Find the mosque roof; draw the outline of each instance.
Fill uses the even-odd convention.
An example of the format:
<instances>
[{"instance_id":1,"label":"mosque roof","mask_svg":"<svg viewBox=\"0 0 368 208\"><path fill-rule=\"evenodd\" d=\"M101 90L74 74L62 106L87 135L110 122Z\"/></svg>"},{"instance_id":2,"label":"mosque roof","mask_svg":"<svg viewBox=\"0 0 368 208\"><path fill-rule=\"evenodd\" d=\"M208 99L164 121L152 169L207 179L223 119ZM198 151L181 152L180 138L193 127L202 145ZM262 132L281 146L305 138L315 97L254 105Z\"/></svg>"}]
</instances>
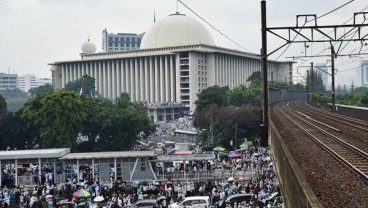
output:
<instances>
[{"instance_id":1,"label":"mosque roof","mask_svg":"<svg viewBox=\"0 0 368 208\"><path fill-rule=\"evenodd\" d=\"M162 19L157 22L150 27L146 32L141 42L140 49L158 48L167 47L189 45L201 44L210 45L215 45L214 41L212 36L205 26L194 19L183 14L176 13Z\"/></svg>"}]
</instances>

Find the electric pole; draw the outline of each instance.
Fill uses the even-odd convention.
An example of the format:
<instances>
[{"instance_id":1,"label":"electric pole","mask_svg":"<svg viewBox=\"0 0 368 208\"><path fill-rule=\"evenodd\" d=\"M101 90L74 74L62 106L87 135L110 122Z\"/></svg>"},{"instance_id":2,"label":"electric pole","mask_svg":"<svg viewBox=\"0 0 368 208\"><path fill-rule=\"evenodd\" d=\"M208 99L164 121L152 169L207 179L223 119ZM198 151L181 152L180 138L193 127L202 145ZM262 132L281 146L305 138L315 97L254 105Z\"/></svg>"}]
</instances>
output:
<instances>
[{"instance_id":1,"label":"electric pole","mask_svg":"<svg viewBox=\"0 0 368 208\"><path fill-rule=\"evenodd\" d=\"M335 112L336 108L335 107L335 65L334 63L335 55L334 47L331 42L331 72L332 80L331 84L332 84L331 88L332 92L332 105L331 112Z\"/></svg>"},{"instance_id":2,"label":"electric pole","mask_svg":"<svg viewBox=\"0 0 368 208\"><path fill-rule=\"evenodd\" d=\"M261 124L261 146L266 147L268 146L268 133L269 123L268 118L269 120L268 97L268 80L267 59L268 56L267 51L267 32L266 11L266 2L267 1L263 0L261 2L261 22L262 30L261 28L262 39L261 60L262 82L262 95L263 101L262 105L263 115L263 124Z\"/></svg>"}]
</instances>

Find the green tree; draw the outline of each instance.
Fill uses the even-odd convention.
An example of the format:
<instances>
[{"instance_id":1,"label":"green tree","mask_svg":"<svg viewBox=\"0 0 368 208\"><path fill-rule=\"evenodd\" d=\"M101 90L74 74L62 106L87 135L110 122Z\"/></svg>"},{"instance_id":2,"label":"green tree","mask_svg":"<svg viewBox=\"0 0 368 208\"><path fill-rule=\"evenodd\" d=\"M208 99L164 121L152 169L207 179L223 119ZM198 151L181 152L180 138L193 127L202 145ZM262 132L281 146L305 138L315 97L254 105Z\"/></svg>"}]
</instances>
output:
<instances>
[{"instance_id":1,"label":"green tree","mask_svg":"<svg viewBox=\"0 0 368 208\"><path fill-rule=\"evenodd\" d=\"M3 96L0 94L0 119L4 117L7 112L7 104Z\"/></svg>"},{"instance_id":2,"label":"green tree","mask_svg":"<svg viewBox=\"0 0 368 208\"><path fill-rule=\"evenodd\" d=\"M49 84L47 84L34 88L32 88L28 91L31 97L34 97L42 93L48 92L50 91L54 91L54 90L53 86Z\"/></svg>"},{"instance_id":3,"label":"green tree","mask_svg":"<svg viewBox=\"0 0 368 208\"><path fill-rule=\"evenodd\" d=\"M76 148L76 143L75 141L78 134L82 130L83 124L86 120L88 113L94 111L94 106L90 99L84 96L80 96L76 93L64 90L60 90L56 91L43 93L26 103L24 109L21 110L21 118L30 126L39 126L40 143L39 144L41 148L49 147L47 148L56 147L67 147Z\"/></svg>"},{"instance_id":4,"label":"green tree","mask_svg":"<svg viewBox=\"0 0 368 208\"><path fill-rule=\"evenodd\" d=\"M197 94L198 98L195 102L196 106L196 112L198 112L205 108L213 105L219 107L228 105L228 102L227 93L229 89L226 85L226 87L220 87L215 85L204 90L201 93Z\"/></svg>"},{"instance_id":5,"label":"green tree","mask_svg":"<svg viewBox=\"0 0 368 208\"><path fill-rule=\"evenodd\" d=\"M88 120L83 127L83 135L88 135L90 141L85 142L78 146L78 151L113 151L130 150L135 143L139 133L144 132L147 136L154 130L153 125L148 116L148 109L143 104L131 102L128 93L123 93L113 102L107 99L99 98L95 99L96 112L91 113L87 116Z\"/></svg>"},{"instance_id":6,"label":"green tree","mask_svg":"<svg viewBox=\"0 0 368 208\"><path fill-rule=\"evenodd\" d=\"M361 97L360 101L360 105L363 107L368 107L368 93L367 91L364 95L364 96Z\"/></svg>"},{"instance_id":7,"label":"green tree","mask_svg":"<svg viewBox=\"0 0 368 208\"><path fill-rule=\"evenodd\" d=\"M250 83L255 84L260 85L262 81L262 75L261 71L255 71L257 72L253 72L248 78L247 81L252 82Z\"/></svg>"},{"instance_id":8,"label":"green tree","mask_svg":"<svg viewBox=\"0 0 368 208\"><path fill-rule=\"evenodd\" d=\"M27 127L25 123L21 119L17 113L13 113L9 112L0 120L0 149L4 150L8 148L12 149L26 149L33 148L37 147L37 139L36 135L37 131L37 127L33 126Z\"/></svg>"},{"instance_id":9,"label":"green tree","mask_svg":"<svg viewBox=\"0 0 368 208\"><path fill-rule=\"evenodd\" d=\"M228 91L229 100L229 104L232 106L239 107L247 103L248 101L247 92L247 88L245 85L241 85L239 86L234 88Z\"/></svg>"},{"instance_id":10,"label":"green tree","mask_svg":"<svg viewBox=\"0 0 368 208\"><path fill-rule=\"evenodd\" d=\"M331 102L331 98L325 94L320 92L316 92L312 94L312 100L316 102L322 103L326 103Z\"/></svg>"},{"instance_id":11,"label":"green tree","mask_svg":"<svg viewBox=\"0 0 368 208\"><path fill-rule=\"evenodd\" d=\"M83 85L83 94L86 96L92 97L96 96L95 87L95 78L92 77L88 75L84 75L83 77L75 81L71 81L66 84L64 88L77 93L79 94L82 87Z\"/></svg>"},{"instance_id":12,"label":"green tree","mask_svg":"<svg viewBox=\"0 0 368 208\"><path fill-rule=\"evenodd\" d=\"M26 93L22 91L19 89L8 89L4 90L1 90L0 93L5 99L7 104L7 110L11 112L14 112L18 110L23 107L25 103L29 100L30 96Z\"/></svg>"}]
</instances>

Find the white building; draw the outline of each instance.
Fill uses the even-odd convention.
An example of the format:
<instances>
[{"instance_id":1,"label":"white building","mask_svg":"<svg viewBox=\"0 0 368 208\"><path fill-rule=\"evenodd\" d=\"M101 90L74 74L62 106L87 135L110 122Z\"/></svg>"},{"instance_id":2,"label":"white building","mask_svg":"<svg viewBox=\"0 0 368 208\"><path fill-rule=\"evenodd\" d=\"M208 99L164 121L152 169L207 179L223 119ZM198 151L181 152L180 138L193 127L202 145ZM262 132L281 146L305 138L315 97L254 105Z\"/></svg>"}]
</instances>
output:
<instances>
[{"instance_id":1,"label":"white building","mask_svg":"<svg viewBox=\"0 0 368 208\"><path fill-rule=\"evenodd\" d=\"M362 60L361 63L361 86L364 87L368 87L368 60Z\"/></svg>"},{"instance_id":2,"label":"white building","mask_svg":"<svg viewBox=\"0 0 368 208\"><path fill-rule=\"evenodd\" d=\"M139 49L144 34L143 33L139 34L131 33L118 33L116 34L112 33L108 33L107 29L104 29L102 33L102 51L105 52L111 52L129 50Z\"/></svg>"},{"instance_id":3,"label":"white building","mask_svg":"<svg viewBox=\"0 0 368 208\"><path fill-rule=\"evenodd\" d=\"M43 85L48 84L52 84L52 82L50 78L36 78L36 76L31 74L27 74L23 75L20 75L18 78L18 87L21 91L29 93L27 92L32 88L36 88Z\"/></svg>"},{"instance_id":4,"label":"white building","mask_svg":"<svg viewBox=\"0 0 368 208\"><path fill-rule=\"evenodd\" d=\"M12 74L0 73L0 90L12 89L16 89L17 87L17 81L18 75L16 74Z\"/></svg>"},{"instance_id":5,"label":"white building","mask_svg":"<svg viewBox=\"0 0 368 208\"><path fill-rule=\"evenodd\" d=\"M181 103L190 111L194 111L197 94L208 87L216 85L234 87L241 85L248 85L247 79L253 72L261 70L260 55L216 46L210 33L203 25L192 18L182 14L176 13L161 20L152 25L146 32L142 40L140 49L136 50L105 53L94 53L92 42L87 42L82 46L92 50L84 50L80 60L64 61L55 62L51 64L54 75L56 88L62 88L70 81L76 80L87 74L96 79L96 91L105 98L115 99L123 92L127 92L130 96L132 101L146 101L152 103ZM273 81L292 81L292 62L282 62L268 61L269 70L273 72Z\"/></svg>"}]
</instances>

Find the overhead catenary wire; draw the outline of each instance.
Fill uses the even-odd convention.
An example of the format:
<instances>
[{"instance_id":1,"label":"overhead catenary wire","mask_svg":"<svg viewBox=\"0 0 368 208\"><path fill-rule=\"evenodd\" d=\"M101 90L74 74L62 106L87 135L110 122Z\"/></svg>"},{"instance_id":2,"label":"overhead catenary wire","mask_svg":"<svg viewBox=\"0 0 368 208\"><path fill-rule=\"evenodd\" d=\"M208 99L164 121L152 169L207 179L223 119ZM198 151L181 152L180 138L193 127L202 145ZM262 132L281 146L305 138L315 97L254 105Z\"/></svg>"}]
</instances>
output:
<instances>
[{"instance_id":1,"label":"overhead catenary wire","mask_svg":"<svg viewBox=\"0 0 368 208\"><path fill-rule=\"evenodd\" d=\"M192 9L181 1L182 0L176 0L179 2L190 11L203 21L208 25L218 32L226 38L238 46L245 50L249 52L251 52L250 50L244 47L229 37L225 34L210 23L202 17Z\"/></svg>"},{"instance_id":2,"label":"overhead catenary wire","mask_svg":"<svg viewBox=\"0 0 368 208\"><path fill-rule=\"evenodd\" d=\"M338 10L351 3L356 0L350 0L350 1L330 11L316 18L310 20L306 20L302 27L294 37L292 41L290 42L293 42L295 40L299 33L305 25L306 24L311 21L314 21L330 14ZM285 53L290 46L291 44L289 43L287 47L284 50L276 59L276 61Z\"/></svg>"},{"instance_id":3,"label":"overhead catenary wire","mask_svg":"<svg viewBox=\"0 0 368 208\"><path fill-rule=\"evenodd\" d=\"M352 0L338 7L337 8L330 11L314 19L306 21L308 22L313 21L317 19L321 18L330 14L353 2L355 0ZM347 24L350 21L355 17L351 17L343 23L341 24L343 25ZM301 66L307 62L314 58L312 57L299 64L301 65L298 66ZM319 55L324 52L330 48L325 48L316 55ZM368 9L368 5L367 5L359 12L362 12ZM333 30L331 30L327 35L328 35L335 31ZM313 42L309 45L311 46L316 43L314 42ZM303 50L300 54L301 54L305 51ZM324 37L322 37L318 40L320 40ZM336 45L336 43L332 44L335 45Z\"/></svg>"}]
</instances>

